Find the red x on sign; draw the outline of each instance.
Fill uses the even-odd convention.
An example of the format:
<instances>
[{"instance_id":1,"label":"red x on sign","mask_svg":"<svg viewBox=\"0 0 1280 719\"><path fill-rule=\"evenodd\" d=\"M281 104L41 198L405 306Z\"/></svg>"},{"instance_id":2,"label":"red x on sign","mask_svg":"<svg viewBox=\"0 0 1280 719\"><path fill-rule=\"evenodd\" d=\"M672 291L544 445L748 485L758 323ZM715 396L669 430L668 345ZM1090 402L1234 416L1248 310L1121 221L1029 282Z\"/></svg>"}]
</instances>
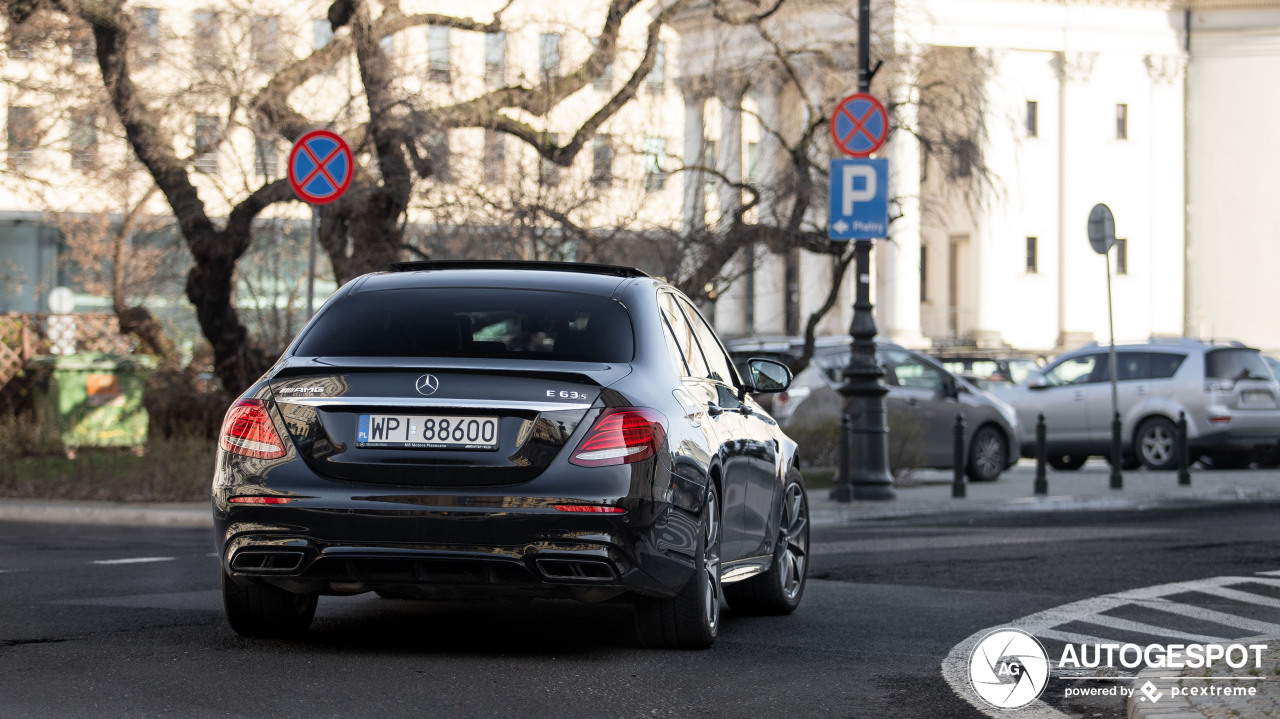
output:
<instances>
[{"instance_id":1,"label":"red x on sign","mask_svg":"<svg viewBox=\"0 0 1280 719\"><path fill-rule=\"evenodd\" d=\"M307 132L296 142L290 154L288 169L288 179L299 198L311 204L326 204L339 198L350 184L353 172L353 157L348 145L338 134L321 129Z\"/></svg>"},{"instance_id":2,"label":"red x on sign","mask_svg":"<svg viewBox=\"0 0 1280 719\"><path fill-rule=\"evenodd\" d=\"M833 142L840 151L849 156L861 158L868 157L883 145L888 135L889 124L886 111L882 104L872 95L858 92L843 99L836 106L831 118L830 126Z\"/></svg>"}]
</instances>

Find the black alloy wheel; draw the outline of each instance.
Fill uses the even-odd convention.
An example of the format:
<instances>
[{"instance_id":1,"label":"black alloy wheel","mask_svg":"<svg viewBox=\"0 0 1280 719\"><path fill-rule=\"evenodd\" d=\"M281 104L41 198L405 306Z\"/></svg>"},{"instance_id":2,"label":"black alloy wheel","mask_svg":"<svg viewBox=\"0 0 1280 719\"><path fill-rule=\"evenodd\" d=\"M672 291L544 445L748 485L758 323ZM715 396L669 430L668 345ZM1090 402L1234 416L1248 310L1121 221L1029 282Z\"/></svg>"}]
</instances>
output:
<instances>
[{"instance_id":1,"label":"black alloy wheel","mask_svg":"<svg viewBox=\"0 0 1280 719\"><path fill-rule=\"evenodd\" d=\"M736 611L749 614L783 615L792 613L800 603L806 583L809 551L809 509L803 477L797 469L793 468L787 473L787 482L780 511L779 536L770 568L765 573L724 586L724 593L730 607Z\"/></svg>"},{"instance_id":2,"label":"black alloy wheel","mask_svg":"<svg viewBox=\"0 0 1280 719\"><path fill-rule=\"evenodd\" d=\"M640 598L635 605L637 633L642 644L652 648L701 649L709 648L714 642L719 631L722 588L720 577L721 518L718 491L714 483L709 484L703 510L702 530L697 541L697 568L683 589L673 597L664 599Z\"/></svg>"}]
</instances>

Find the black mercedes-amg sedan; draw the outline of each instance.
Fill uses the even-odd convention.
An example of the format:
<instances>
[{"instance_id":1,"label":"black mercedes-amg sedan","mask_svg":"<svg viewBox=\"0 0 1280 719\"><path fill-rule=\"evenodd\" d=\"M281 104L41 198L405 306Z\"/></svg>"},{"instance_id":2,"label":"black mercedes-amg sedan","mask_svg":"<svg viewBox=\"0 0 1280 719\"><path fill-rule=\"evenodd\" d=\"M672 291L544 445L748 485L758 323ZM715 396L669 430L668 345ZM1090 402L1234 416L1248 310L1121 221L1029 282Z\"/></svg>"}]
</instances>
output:
<instances>
[{"instance_id":1,"label":"black mercedes-amg sedan","mask_svg":"<svg viewBox=\"0 0 1280 719\"><path fill-rule=\"evenodd\" d=\"M319 596L375 592L387 597L422 599L531 597L630 602L635 608L638 637L648 646L703 648L716 639L722 598L737 612L790 614L803 598L809 545L809 506L793 443L749 394L784 391L792 379L785 365L762 358L747 362L749 377L741 377L706 320L675 287L632 268L567 263L421 262L356 278L330 298L267 374L232 404L222 427L212 496L226 617L233 630L250 637L301 633L311 625Z\"/></svg>"}]
</instances>

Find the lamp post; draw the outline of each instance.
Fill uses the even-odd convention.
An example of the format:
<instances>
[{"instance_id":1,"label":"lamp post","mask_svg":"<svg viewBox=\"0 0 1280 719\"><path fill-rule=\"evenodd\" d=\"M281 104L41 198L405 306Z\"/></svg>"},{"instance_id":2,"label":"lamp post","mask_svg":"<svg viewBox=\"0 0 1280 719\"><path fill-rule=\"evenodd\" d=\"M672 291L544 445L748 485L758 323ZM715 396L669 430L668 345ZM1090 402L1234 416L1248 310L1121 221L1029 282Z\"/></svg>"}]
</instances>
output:
<instances>
[{"instance_id":1,"label":"lamp post","mask_svg":"<svg viewBox=\"0 0 1280 719\"><path fill-rule=\"evenodd\" d=\"M875 355L875 337L877 332L870 295L870 255L872 243L870 239L856 239L855 245L856 294L850 331L852 343L850 361L841 374L844 380L839 390L844 399L844 412L850 419L849 451L841 459L841 476L829 496L836 501L895 499L893 481L889 470L887 413L885 399L888 389L883 382L884 372ZM859 0L858 85L860 93L869 93L873 71L870 67L870 0Z\"/></svg>"}]
</instances>

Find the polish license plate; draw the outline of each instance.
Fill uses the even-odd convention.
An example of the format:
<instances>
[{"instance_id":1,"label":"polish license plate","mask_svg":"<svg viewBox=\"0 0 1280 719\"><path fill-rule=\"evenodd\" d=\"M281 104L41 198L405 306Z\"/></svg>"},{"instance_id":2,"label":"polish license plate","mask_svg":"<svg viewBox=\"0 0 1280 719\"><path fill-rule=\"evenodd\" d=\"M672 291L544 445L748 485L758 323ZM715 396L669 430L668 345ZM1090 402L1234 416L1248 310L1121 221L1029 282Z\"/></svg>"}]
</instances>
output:
<instances>
[{"instance_id":1,"label":"polish license plate","mask_svg":"<svg viewBox=\"0 0 1280 719\"><path fill-rule=\"evenodd\" d=\"M1268 404L1273 404L1273 397L1269 392L1261 391L1246 391L1242 393L1242 402L1245 404L1257 405Z\"/></svg>"},{"instance_id":2,"label":"polish license plate","mask_svg":"<svg viewBox=\"0 0 1280 719\"><path fill-rule=\"evenodd\" d=\"M496 450L498 446L498 418L489 416L407 415L363 414L358 417L356 447L373 447L466 450Z\"/></svg>"}]
</instances>

